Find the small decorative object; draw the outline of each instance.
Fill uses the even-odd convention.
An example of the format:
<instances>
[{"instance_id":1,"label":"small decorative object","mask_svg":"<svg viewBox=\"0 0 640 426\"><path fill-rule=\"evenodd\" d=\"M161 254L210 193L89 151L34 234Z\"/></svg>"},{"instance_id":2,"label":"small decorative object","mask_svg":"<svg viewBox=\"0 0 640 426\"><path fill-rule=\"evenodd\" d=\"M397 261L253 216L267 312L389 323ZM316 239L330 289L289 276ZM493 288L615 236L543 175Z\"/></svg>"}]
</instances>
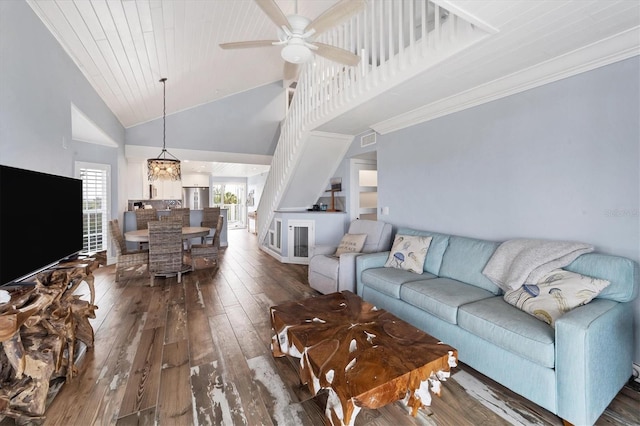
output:
<instances>
[{"instance_id":1,"label":"small decorative object","mask_svg":"<svg viewBox=\"0 0 640 426\"><path fill-rule=\"evenodd\" d=\"M181 180L181 176L180 161L166 150L166 81L166 77L158 80L163 83L163 149L157 158L152 158L147 160L148 172L148 178L151 182L159 179L166 180ZM167 154L172 157L174 158L167 158Z\"/></svg>"},{"instance_id":2,"label":"small decorative object","mask_svg":"<svg viewBox=\"0 0 640 426\"><path fill-rule=\"evenodd\" d=\"M334 191L340 192L342 190L341 185L341 178L337 177L335 177L331 179L331 190Z\"/></svg>"}]
</instances>

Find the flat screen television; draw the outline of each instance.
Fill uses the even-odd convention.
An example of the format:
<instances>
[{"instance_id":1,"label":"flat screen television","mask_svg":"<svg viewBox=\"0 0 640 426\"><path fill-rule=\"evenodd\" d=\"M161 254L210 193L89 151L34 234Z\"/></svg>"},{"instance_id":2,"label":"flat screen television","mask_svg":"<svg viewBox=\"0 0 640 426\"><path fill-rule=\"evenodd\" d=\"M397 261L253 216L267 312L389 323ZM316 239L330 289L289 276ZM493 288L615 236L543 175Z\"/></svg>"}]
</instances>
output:
<instances>
[{"instance_id":1,"label":"flat screen television","mask_svg":"<svg viewBox=\"0 0 640 426\"><path fill-rule=\"evenodd\" d=\"M0 285L4 285L25 279L65 258L72 257L83 250L83 241L82 180L0 165Z\"/></svg>"}]
</instances>

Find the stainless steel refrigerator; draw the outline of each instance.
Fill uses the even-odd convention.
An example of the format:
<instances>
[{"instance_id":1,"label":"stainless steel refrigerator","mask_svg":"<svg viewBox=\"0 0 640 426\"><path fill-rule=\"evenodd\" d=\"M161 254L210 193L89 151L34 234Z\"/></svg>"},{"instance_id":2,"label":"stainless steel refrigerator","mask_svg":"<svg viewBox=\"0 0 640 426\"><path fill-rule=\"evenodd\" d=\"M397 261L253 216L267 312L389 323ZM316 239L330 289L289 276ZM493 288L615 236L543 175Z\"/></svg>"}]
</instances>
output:
<instances>
[{"instance_id":1,"label":"stainless steel refrigerator","mask_svg":"<svg viewBox=\"0 0 640 426\"><path fill-rule=\"evenodd\" d=\"M205 207L209 207L209 187L183 187L182 194L182 207L187 207L193 210L200 210Z\"/></svg>"}]
</instances>

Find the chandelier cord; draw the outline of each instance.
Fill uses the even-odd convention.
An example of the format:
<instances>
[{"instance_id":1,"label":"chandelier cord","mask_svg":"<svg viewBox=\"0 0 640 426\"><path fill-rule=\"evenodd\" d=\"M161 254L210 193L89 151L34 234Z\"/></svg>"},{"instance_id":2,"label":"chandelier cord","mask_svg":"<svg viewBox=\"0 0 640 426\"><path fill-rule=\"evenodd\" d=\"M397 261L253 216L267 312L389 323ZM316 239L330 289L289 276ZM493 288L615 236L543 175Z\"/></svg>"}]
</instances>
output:
<instances>
[{"instance_id":1,"label":"chandelier cord","mask_svg":"<svg viewBox=\"0 0 640 426\"><path fill-rule=\"evenodd\" d=\"M163 152L166 152L166 82L167 78L163 78L160 80L163 84Z\"/></svg>"}]
</instances>

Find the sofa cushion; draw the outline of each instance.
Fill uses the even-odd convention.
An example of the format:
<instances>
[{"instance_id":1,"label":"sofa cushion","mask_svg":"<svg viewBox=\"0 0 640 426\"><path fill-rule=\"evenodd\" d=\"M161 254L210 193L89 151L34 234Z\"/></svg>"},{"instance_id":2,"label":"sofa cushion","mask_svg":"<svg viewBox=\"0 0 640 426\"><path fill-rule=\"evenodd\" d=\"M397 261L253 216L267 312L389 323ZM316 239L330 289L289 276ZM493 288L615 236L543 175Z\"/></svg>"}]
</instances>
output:
<instances>
[{"instance_id":1,"label":"sofa cushion","mask_svg":"<svg viewBox=\"0 0 640 426\"><path fill-rule=\"evenodd\" d=\"M547 368L554 368L555 358L554 329L545 323L505 302L501 297L493 297L461 306L458 313L458 325L462 328L483 339L492 343L497 346L519 355Z\"/></svg>"},{"instance_id":2,"label":"sofa cushion","mask_svg":"<svg viewBox=\"0 0 640 426\"><path fill-rule=\"evenodd\" d=\"M426 272L420 275L407 271L394 268L373 268L363 271L361 275L361 280L363 285L371 288L391 297L400 299L400 289L403 284L414 281L435 278L435 275L427 273Z\"/></svg>"},{"instance_id":3,"label":"sofa cushion","mask_svg":"<svg viewBox=\"0 0 640 426\"><path fill-rule=\"evenodd\" d=\"M635 299L638 293L638 289L640 281L640 273L638 263L626 258L617 256L595 253L588 253L580 256L564 269L584 275L606 280L612 283L598 295L598 298L604 298L620 302L629 302Z\"/></svg>"},{"instance_id":4,"label":"sofa cushion","mask_svg":"<svg viewBox=\"0 0 640 426\"><path fill-rule=\"evenodd\" d=\"M394 240L387 262L385 263L385 267L391 267L405 270L419 274L422 274L424 266L425 258L431 242L431 237L421 236L413 236L400 234L396 234Z\"/></svg>"},{"instance_id":5,"label":"sofa cushion","mask_svg":"<svg viewBox=\"0 0 640 426\"><path fill-rule=\"evenodd\" d=\"M556 319L567 312L577 307L588 303L611 283L606 280L601 280L561 269L557 269L542 277L537 284L526 284L514 290L507 291L504 296L505 301L554 327Z\"/></svg>"},{"instance_id":6,"label":"sofa cushion","mask_svg":"<svg viewBox=\"0 0 640 426\"><path fill-rule=\"evenodd\" d=\"M450 278L482 288L491 292L496 295L501 294L501 289L481 273L490 258L499 245L499 243L477 239L455 236L450 236L447 250L445 251L439 275L443 277Z\"/></svg>"},{"instance_id":7,"label":"sofa cushion","mask_svg":"<svg viewBox=\"0 0 640 426\"><path fill-rule=\"evenodd\" d=\"M494 297L493 293L477 287L473 286L448 278L437 278L427 280L410 282L403 285L400 290L400 299L429 313L439 318L452 324L457 324L457 318L458 308L462 305L487 298Z\"/></svg>"},{"instance_id":8,"label":"sofa cushion","mask_svg":"<svg viewBox=\"0 0 640 426\"><path fill-rule=\"evenodd\" d=\"M433 237L429 247L425 261L424 267L424 271L428 272L435 275L439 275L443 257L449 241L449 235L428 231L423 231L406 228L398 228L398 234L411 235L428 236Z\"/></svg>"}]
</instances>

